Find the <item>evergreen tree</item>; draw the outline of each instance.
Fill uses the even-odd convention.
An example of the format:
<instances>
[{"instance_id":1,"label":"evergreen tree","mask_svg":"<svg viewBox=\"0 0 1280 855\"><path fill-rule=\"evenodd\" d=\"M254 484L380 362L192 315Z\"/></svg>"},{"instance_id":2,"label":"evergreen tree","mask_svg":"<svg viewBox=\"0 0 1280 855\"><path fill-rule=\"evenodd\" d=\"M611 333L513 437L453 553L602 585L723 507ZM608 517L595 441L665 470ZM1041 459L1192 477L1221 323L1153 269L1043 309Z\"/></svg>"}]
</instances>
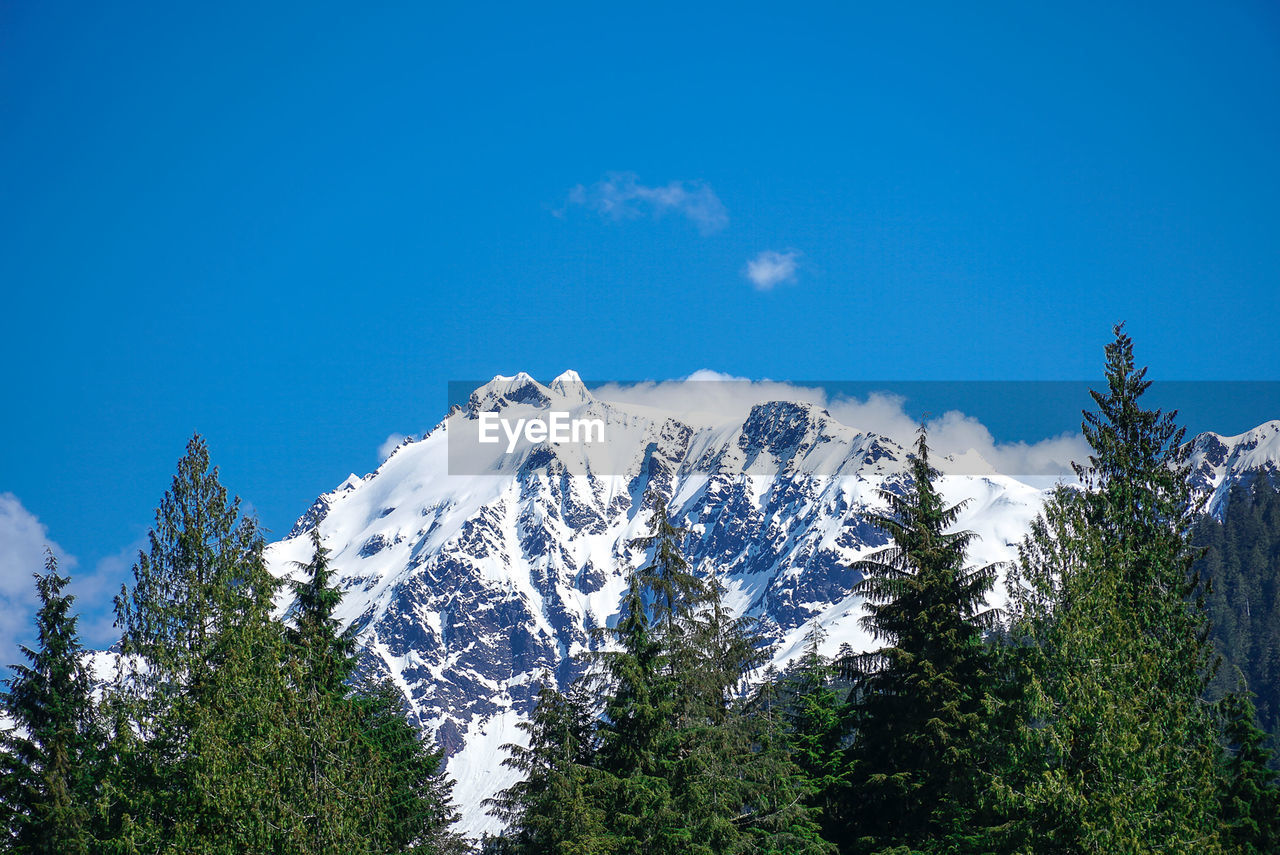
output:
<instances>
[{"instance_id":1,"label":"evergreen tree","mask_svg":"<svg viewBox=\"0 0 1280 855\"><path fill-rule=\"evenodd\" d=\"M21 647L28 664L13 666L13 676L7 680L7 691L0 695L0 708L13 720L13 728L0 734L0 808L3 812L6 852L54 855L85 855L93 851L90 809L96 799L96 769L99 738L88 675L76 626L78 618L70 611L75 597L63 592L70 579L59 574L55 557L46 551L45 573L35 576L40 605L36 618L37 648Z\"/></svg>"},{"instance_id":2,"label":"evergreen tree","mask_svg":"<svg viewBox=\"0 0 1280 855\"><path fill-rule=\"evenodd\" d=\"M282 685L283 626L271 616L278 584L263 561L264 542L253 519L239 514L239 499L230 499L210 464L206 443L194 435L157 510L148 548L134 565L134 584L116 596L117 625L122 629L120 672L112 691L113 719L118 722L112 773L120 777L107 783L111 801L101 806L111 837L150 841L146 846L210 853L262 849L278 827L279 802L271 798L274 776L245 774L272 756L279 728L274 716Z\"/></svg>"},{"instance_id":3,"label":"evergreen tree","mask_svg":"<svg viewBox=\"0 0 1280 855\"><path fill-rule=\"evenodd\" d=\"M369 854L402 853L417 855L460 855L467 850L466 842L451 829L458 817L452 802L452 782L444 771L444 751L432 746L427 736L409 721L404 698L389 681L366 682L357 687L353 698L359 717L362 737L372 750L367 757L360 753L371 784L366 787L372 808L367 843ZM338 809L348 808L347 793L339 793ZM353 846L342 851L351 852L365 851ZM353 763L346 768L349 774L356 769ZM332 850L334 842L326 841Z\"/></svg>"},{"instance_id":4,"label":"evergreen tree","mask_svg":"<svg viewBox=\"0 0 1280 855\"><path fill-rule=\"evenodd\" d=\"M111 715L116 729L108 751L109 778L101 808L105 823L104 852L267 853L278 855L336 852L352 855L457 852L461 842L447 830L454 818L440 752L432 750L406 718L402 699L387 685L368 683L353 688L356 662L354 634L341 631L335 612L341 599L325 549L313 534L315 552L294 592L293 626L287 626L273 614L278 583L265 568L262 537L218 482L202 440L194 437L160 506L149 552L139 557L134 584L116 599L124 666L112 696Z\"/></svg>"},{"instance_id":5,"label":"evergreen tree","mask_svg":"<svg viewBox=\"0 0 1280 855\"><path fill-rule=\"evenodd\" d=\"M652 550L652 559L638 571L637 575L640 586L648 591L652 601L653 622L669 633L677 631L680 621L705 599L707 591L704 582L693 573L681 550L681 542L688 532L671 521L665 499L659 494L650 494L652 507L651 532L630 542L630 547Z\"/></svg>"},{"instance_id":6,"label":"evergreen tree","mask_svg":"<svg viewBox=\"0 0 1280 855\"><path fill-rule=\"evenodd\" d=\"M532 719L519 725L529 736L529 746L504 745L509 754L502 764L523 774L523 778L488 802L492 814L508 823L501 843L489 841L488 850L518 855L600 855L626 851L609 831L607 809L617 782L612 775L592 766L595 752L595 720L581 682L566 696L550 685L550 675L545 673Z\"/></svg>"},{"instance_id":7,"label":"evergreen tree","mask_svg":"<svg viewBox=\"0 0 1280 855\"><path fill-rule=\"evenodd\" d=\"M1011 643L1027 663L1023 715L1014 754L1021 762L1003 776L1011 847L1025 851L1218 852L1215 763L1218 752L1214 724L1201 698L1209 671L1204 618L1197 599L1188 534L1194 511L1187 482L1186 447L1172 415L1142 408L1140 398L1149 386L1144 369L1135 369L1131 339L1117 326L1114 341L1107 346L1106 391L1091 393L1098 410L1085 413L1083 431L1093 450L1088 466L1076 467L1084 490L1059 489L1035 524L1010 577Z\"/></svg>"},{"instance_id":8,"label":"evergreen tree","mask_svg":"<svg viewBox=\"0 0 1280 855\"><path fill-rule=\"evenodd\" d=\"M912 484L905 495L882 492L891 512L871 519L892 537L892 545L854 566L866 575L854 590L866 599L867 613L861 625L888 646L870 653L851 656L845 663L855 681L846 718L853 740L847 754L847 852L877 852L904 845L914 851L955 851L974 830L981 792L979 734L991 675L981 632L994 624L994 612L985 609L985 596L994 583L995 567L966 568L965 553L974 536L968 532L949 532L963 506L946 506L935 485L938 474L929 463L926 437L922 428L911 463Z\"/></svg>"},{"instance_id":9,"label":"evergreen tree","mask_svg":"<svg viewBox=\"0 0 1280 855\"><path fill-rule=\"evenodd\" d=\"M566 697L544 687L531 723L529 748L510 746L509 765L527 776L492 802L491 810L510 824L508 834L485 842L486 853L647 853L651 855L733 855L750 852L819 855L828 851L803 800L809 794L801 772L790 759L778 717L753 715L741 695L747 679L766 654L749 621L731 617L723 603L721 586L695 577L679 549L683 531L671 521L661 499L655 499L651 533L633 543L651 551L649 563L630 574L617 625L604 633L609 643L593 657L594 671Z\"/></svg>"},{"instance_id":10,"label":"evergreen tree","mask_svg":"<svg viewBox=\"0 0 1280 855\"><path fill-rule=\"evenodd\" d=\"M1255 711L1248 692L1238 691L1227 695L1221 703L1225 747L1222 762L1222 820L1224 842L1230 851L1245 855L1259 855L1280 851L1280 777L1269 768L1270 752L1265 748L1266 734L1255 724Z\"/></svg>"},{"instance_id":11,"label":"evergreen tree","mask_svg":"<svg viewBox=\"0 0 1280 855\"><path fill-rule=\"evenodd\" d=\"M293 626L286 628L285 635L291 646L291 656L297 667L296 679L305 694L313 699L319 696L341 697L347 694L346 684L355 671L357 663L356 650L357 642L354 627L342 632L340 622L334 615L343 597L334 582L334 572L329 563L329 551L323 546L318 529L312 529L313 558L309 563L297 565L304 575L302 580L293 583L294 603L292 610Z\"/></svg>"},{"instance_id":12,"label":"evergreen tree","mask_svg":"<svg viewBox=\"0 0 1280 855\"><path fill-rule=\"evenodd\" d=\"M603 650L595 659L600 669L596 688L607 696L603 706L600 767L617 775L654 770L655 755L663 749L660 740L675 712L670 682L665 675L665 653L651 626L639 577L634 573L629 576L628 589L622 602L618 624L612 631L616 648Z\"/></svg>"},{"instance_id":13,"label":"evergreen tree","mask_svg":"<svg viewBox=\"0 0 1280 855\"><path fill-rule=\"evenodd\" d=\"M823 853L828 850L804 801L809 792L802 774L788 756L784 733L775 720L752 715L742 693L753 672L766 660L768 652L750 619L731 617L723 603L724 588L714 579L695 576L681 552L680 543L686 532L673 523L661 498L655 499L651 534L632 543L652 551L650 562L632 577L615 637L620 649L602 653L606 693L602 731L602 766L618 778L611 821L624 851L716 855L743 852ZM652 603L652 619L646 615L646 603Z\"/></svg>"},{"instance_id":14,"label":"evergreen tree","mask_svg":"<svg viewBox=\"0 0 1280 855\"><path fill-rule=\"evenodd\" d=\"M804 652L780 679L780 694L790 754L813 790L806 802L817 811L824 839L833 840L848 823L838 814L845 785L843 699L848 689L837 688L837 667L819 652L826 635L815 620L806 637Z\"/></svg>"},{"instance_id":15,"label":"evergreen tree","mask_svg":"<svg viewBox=\"0 0 1280 855\"><path fill-rule=\"evenodd\" d=\"M147 700L162 703L195 684L217 665L217 636L235 617L264 603L270 604L278 586L261 561L263 540L253 519L239 514L239 498L229 499L226 489L220 484L216 467L211 468L207 444L196 434L188 443L169 490L164 494L149 535L149 551L138 554L132 588L123 587L115 602L123 656L143 661L148 666L131 674L130 687Z\"/></svg>"},{"instance_id":16,"label":"evergreen tree","mask_svg":"<svg viewBox=\"0 0 1280 855\"><path fill-rule=\"evenodd\" d=\"M293 584L295 596L291 626L286 628L283 670L286 682L278 694L273 718L278 730L279 750L262 768L279 776L281 812L275 821L287 851L362 853L441 853L454 851L462 844L448 829L456 817L450 802L451 785L443 775L443 758L407 720L403 700L396 689L386 682L366 682L351 686L358 663L354 630L343 631L335 613L342 599L318 531L312 531L313 558L300 566L304 579Z\"/></svg>"},{"instance_id":17,"label":"evergreen tree","mask_svg":"<svg viewBox=\"0 0 1280 855\"><path fill-rule=\"evenodd\" d=\"M616 647L604 649L595 657L598 670L593 685L603 696L598 767L616 779L609 827L623 851L678 851L686 839L681 831L684 824L673 803L668 768L676 750L675 720L677 701L670 669L670 652L662 642L650 620L639 573L631 573L619 620L612 633Z\"/></svg>"},{"instance_id":18,"label":"evergreen tree","mask_svg":"<svg viewBox=\"0 0 1280 855\"><path fill-rule=\"evenodd\" d=\"M1206 598L1214 651L1224 659L1211 690L1211 697L1220 698L1232 691L1240 678L1255 697L1259 725L1270 734L1269 743L1274 758L1280 732L1280 489L1264 474L1248 484L1235 484L1230 491L1221 520L1205 515L1196 522L1192 540L1206 552L1195 568L1211 586Z\"/></svg>"}]
</instances>

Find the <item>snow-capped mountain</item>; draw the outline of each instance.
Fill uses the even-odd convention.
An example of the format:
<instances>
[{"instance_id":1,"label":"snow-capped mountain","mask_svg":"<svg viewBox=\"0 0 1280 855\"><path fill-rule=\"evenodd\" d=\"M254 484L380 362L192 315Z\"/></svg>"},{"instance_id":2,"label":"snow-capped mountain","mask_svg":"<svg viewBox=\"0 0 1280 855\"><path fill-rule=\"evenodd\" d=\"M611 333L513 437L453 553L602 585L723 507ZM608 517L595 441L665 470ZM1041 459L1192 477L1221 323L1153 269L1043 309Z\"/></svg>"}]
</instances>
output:
<instances>
[{"instance_id":1,"label":"snow-capped mountain","mask_svg":"<svg viewBox=\"0 0 1280 855\"><path fill-rule=\"evenodd\" d=\"M1280 479L1280 420L1272 420L1240 435L1227 437L1209 432L1198 435L1192 442L1191 466L1193 487L1208 495L1204 511L1221 517L1231 485L1239 483L1248 484L1261 475L1274 481Z\"/></svg>"},{"instance_id":2,"label":"snow-capped mountain","mask_svg":"<svg viewBox=\"0 0 1280 855\"><path fill-rule=\"evenodd\" d=\"M497 828L480 803L512 781L499 746L524 739L516 724L526 718L544 673L564 686L577 675L572 657L590 647L592 630L614 619L627 572L646 557L627 544L648 531L650 490L664 496L676 521L690 530L684 551L699 572L717 574L735 610L759 616L776 645L775 662L781 666L797 654L810 621L822 623L831 652L844 642L863 650L872 643L857 625L861 602L850 593L858 578L850 563L887 542L864 514L885 507L878 491L903 489L908 451L900 443L841 423L815 403L765 399L736 409L711 400L702 407L663 408L596 398L571 371L544 387L525 374L494 378L419 440L407 439L370 476L353 476L316 500L285 539L267 550L273 571L285 577L311 556L310 531L317 527L346 593L339 616L360 628L366 666L398 684L421 725L432 728L447 751L466 834ZM979 534L969 560L984 563L1008 559L1044 500L1042 490L1005 475L944 476L941 488L951 501L968 500L957 526ZM1238 437L1197 439L1197 474L1214 490L1258 463L1248 449L1272 462L1280 458L1279 422ZM604 427L607 442L526 441L511 450L505 432L494 443L478 440L494 413L509 427L554 411ZM966 454L962 472L987 471Z\"/></svg>"}]
</instances>

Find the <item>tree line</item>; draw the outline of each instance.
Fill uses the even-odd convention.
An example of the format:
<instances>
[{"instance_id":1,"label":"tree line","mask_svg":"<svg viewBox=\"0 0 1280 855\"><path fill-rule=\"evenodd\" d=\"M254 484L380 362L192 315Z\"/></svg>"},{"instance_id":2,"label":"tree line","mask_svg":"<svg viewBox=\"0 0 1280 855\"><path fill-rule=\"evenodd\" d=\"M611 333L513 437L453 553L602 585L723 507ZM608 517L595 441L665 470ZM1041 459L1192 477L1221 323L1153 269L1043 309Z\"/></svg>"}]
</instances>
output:
<instances>
[{"instance_id":1,"label":"tree line","mask_svg":"<svg viewBox=\"0 0 1280 855\"><path fill-rule=\"evenodd\" d=\"M522 745L506 746L519 780L487 803L506 831L478 843L485 855L912 855L916 853L1259 853L1280 851L1280 788L1254 702L1274 716L1272 675L1276 649L1266 633L1278 582L1239 568L1257 558L1249 534L1280 513L1265 485L1232 498L1223 523L1201 520L1187 481L1189 447L1172 414L1143 408L1146 370L1135 365L1132 342L1119 326L1106 350L1105 387L1094 393L1082 427L1093 454L1076 468L1081 487L1054 490L1005 573L1008 605L1000 612L986 606L1001 568L966 564L972 533L954 530L962 506L945 502L923 429L911 455L908 487L882 494L888 509L871 520L888 534L888 546L858 562L864 626L880 647L825 656L821 627L813 625L800 658L779 674L758 622L729 613L719 579L693 569L681 550L688 535L658 494L645 497L651 529L632 544L647 557L629 576L616 625L599 630L580 679L562 690L546 675ZM282 586L264 567L262 534L223 489L198 436L188 446L129 585L117 597L116 673L96 690L78 639L71 599L52 556L37 579L39 639L0 697L15 726L0 738L0 819L8 851L27 853L462 853L440 752L409 722L399 693L358 673L355 637L334 618L341 596L319 536L284 617L275 613Z\"/></svg>"}]
</instances>

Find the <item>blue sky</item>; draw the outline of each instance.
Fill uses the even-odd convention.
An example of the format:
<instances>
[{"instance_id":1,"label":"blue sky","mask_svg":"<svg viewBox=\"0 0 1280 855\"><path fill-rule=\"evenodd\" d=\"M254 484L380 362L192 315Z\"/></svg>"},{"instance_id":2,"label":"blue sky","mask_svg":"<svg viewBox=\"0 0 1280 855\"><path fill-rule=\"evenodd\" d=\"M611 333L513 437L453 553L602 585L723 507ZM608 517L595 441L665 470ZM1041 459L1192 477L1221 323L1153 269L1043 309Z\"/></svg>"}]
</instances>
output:
<instances>
[{"instance_id":1,"label":"blue sky","mask_svg":"<svg viewBox=\"0 0 1280 855\"><path fill-rule=\"evenodd\" d=\"M367 4L93 4L0 0L0 355L6 368L0 438L1 595L17 603L28 578L15 544L50 538L83 577L90 610L119 582L190 433L205 433L226 482L278 532L350 471L369 471L387 434L424 430L441 417L450 380L524 371L547 379L570 367L591 379L671 378L708 368L743 377L944 380L1096 378L1111 324L1123 318L1158 378L1277 380L1280 307L1280 13L1269 3L874 4Z\"/></svg>"}]
</instances>

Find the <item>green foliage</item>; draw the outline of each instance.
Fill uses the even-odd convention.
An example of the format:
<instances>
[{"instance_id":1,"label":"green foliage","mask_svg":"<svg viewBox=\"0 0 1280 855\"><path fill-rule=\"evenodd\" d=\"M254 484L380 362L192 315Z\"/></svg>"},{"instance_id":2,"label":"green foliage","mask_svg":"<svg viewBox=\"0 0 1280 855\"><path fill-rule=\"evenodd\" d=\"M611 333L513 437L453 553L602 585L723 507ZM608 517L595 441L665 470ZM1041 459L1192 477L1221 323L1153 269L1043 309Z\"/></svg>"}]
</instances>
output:
<instances>
[{"instance_id":1,"label":"green foliage","mask_svg":"<svg viewBox=\"0 0 1280 855\"><path fill-rule=\"evenodd\" d=\"M1009 848L1030 852L1219 852L1215 763L1218 751L1213 719L1202 699L1208 671L1204 616L1197 600L1188 532L1194 513L1187 484L1186 449L1172 415L1141 408L1140 399L1149 383L1134 365L1131 340L1117 326L1115 341L1107 347L1107 392L1092 392L1098 411L1086 413L1083 428L1093 450L1089 465L1077 468L1085 490L1058 490L1034 525L1010 578L1010 658L1023 671L1020 728L1009 734L1016 763L999 774Z\"/></svg>"},{"instance_id":2,"label":"green foliage","mask_svg":"<svg viewBox=\"0 0 1280 855\"><path fill-rule=\"evenodd\" d=\"M1241 678L1255 696L1259 724L1271 735L1270 744L1274 752L1280 736L1280 491L1273 481L1262 475L1248 485L1238 484L1231 489L1221 521L1206 516L1196 523L1192 540L1207 551L1195 568L1212 585L1205 601L1212 626L1211 639L1215 651L1225 660L1212 687L1213 697L1223 697Z\"/></svg>"},{"instance_id":3,"label":"green foliage","mask_svg":"<svg viewBox=\"0 0 1280 855\"><path fill-rule=\"evenodd\" d=\"M824 839L835 840L848 824L842 812L847 786L847 765L844 761L845 726L844 721L844 699L848 692L848 685L839 686L838 668L819 651L825 636L819 624L815 621L806 637L804 654L775 682L768 679L761 690L762 698L770 685L774 687L771 698L780 713L791 758L799 768L811 791L805 801L817 815ZM846 649L839 657L847 662L852 654Z\"/></svg>"},{"instance_id":4,"label":"green foliage","mask_svg":"<svg viewBox=\"0 0 1280 855\"><path fill-rule=\"evenodd\" d=\"M116 596L117 625L122 629L120 669L109 700L116 729L107 800L101 807L107 838L130 836L147 843L142 847L167 846L193 852L219 852L258 842L270 820L262 814L270 779L243 773L271 751L273 701L280 696L282 639L271 613L278 584L262 562L263 540L253 519L239 515L239 499L229 499L211 464L204 440L194 436L157 510L147 552L141 553L134 567L134 584Z\"/></svg>"},{"instance_id":5,"label":"green foliage","mask_svg":"<svg viewBox=\"0 0 1280 855\"><path fill-rule=\"evenodd\" d=\"M652 600L653 622L661 625L666 632L674 632L682 618L687 618L691 612L705 598L706 590L704 582L691 572L689 564L681 552L680 543L688 531L672 523L665 500L658 494L652 494L651 533L631 541L632 548L652 549L652 559L637 572L638 582L648 593Z\"/></svg>"},{"instance_id":6,"label":"green foliage","mask_svg":"<svg viewBox=\"0 0 1280 855\"><path fill-rule=\"evenodd\" d=\"M75 855L91 852L90 809L96 798L96 775L99 740L91 694L91 685L71 608L74 598L63 591L70 579L59 574L55 557L47 552L44 574L35 576L40 605L36 618L38 641L36 649L21 647L28 664L15 666L5 692L0 695L0 708L10 716L15 727L0 734L0 797L6 852Z\"/></svg>"},{"instance_id":7,"label":"green foliage","mask_svg":"<svg viewBox=\"0 0 1280 855\"><path fill-rule=\"evenodd\" d=\"M1280 852L1280 777L1268 767L1272 757L1264 745L1267 735L1255 724L1255 711L1248 693L1240 690L1226 695L1220 705L1224 736L1224 750L1222 760L1221 822L1224 840L1230 851L1246 855Z\"/></svg>"},{"instance_id":8,"label":"green foliage","mask_svg":"<svg viewBox=\"0 0 1280 855\"><path fill-rule=\"evenodd\" d=\"M789 755L781 720L769 704L742 698L746 681L766 655L750 621L730 617L722 602L723 589L714 581L694 576L679 548L685 532L672 522L662 501L655 498L651 533L633 544L650 551L650 562L630 576L618 624L607 633L610 643L593 658L594 672L566 696L544 686L533 720L527 726L529 747L509 746L507 765L524 773L526 778L492 800L491 811L510 825L505 836L485 842L486 853L650 853L654 855L732 855L736 853L827 853L832 848L822 841L805 801L811 790Z\"/></svg>"},{"instance_id":9,"label":"green foliage","mask_svg":"<svg viewBox=\"0 0 1280 855\"><path fill-rule=\"evenodd\" d=\"M1082 425L1094 454L1077 471L1084 488L1055 490L1010 569L1008 624L984 605L996 568L964 565L973 534L953 531L960 509L942 501L923 430L911 460L911 487L870 520L890 533L891 545L856 565L876 652L822 657L822 632L815 622L800 658L783 673L758 673L771 653L754 621L730 615L712 568L692 568L681 550L687 536L659 496L650 497L650 531L630 544L647 558L629 577L618 622L595 637L587 676L562 694L544 677L525 746L506 746L520 780L488 803L508 831L481 843L487 855L824 855L846 853L1259 853L1280 851L1280 785L1263 728L1280 726L1280 492L1264 479L1232 491L1223 522L1200 521L1186 482L1188 448L1173 416L1140 405L1148 384L1120 327L1107 351L1106 384ZM318 531L285 619L275 616L280 583L266 570L261 533L219 483L202 439L193 437L116 609L121 638L118 677L95 706L63 578L51 556L37 581L39 646L25 653L0 701L16 727L0 735L0 819L7 851L41 853L461 854L442 756L415 727L397 689L359 673L355 634L336 618L342 597ZM1227 663L1214 684L1210 638Z\"/></svg>"},{"instance_id":10,"label":"green foliage","mask_svg":"<svg viewBox=\"0 0 1280 855\"><path fill-rule=\"evenodd\" d=\"M600 855L622 851L616 839L609 835L606 812L617 780L591 765L595 747L595 719L581 684L566 696L549 685L549 675L544 675L533 717L519 726L529 734L529 746L509 745L504 765L520 772L524 777L489 803L493 814L511 826L502 851L547 853L551 855Z\"/></svg>"},{"instance_id":11,"label":"green foliage","mask_svg":"<svg viewBox=\"0 0 1280 855\"><path fill-rule=\"evenodd\" d=\"M390 682L363 682L349 699L357 711L359 740L354 762L337 762L336 775L346 775L347 788L336 792L330 810L345 811L351 807L350 781L360 773L367 777L363 787L370 810L363 830L356 830L346 852L393 853L414 853L418 855L453 855L467 850L463 840L449 829L458 817L451 801L453 782L445 775L443 751L432 746L421 730L410 723L402 695Z\"/></svg>"},{"instance_id":12,"label":"green foliage","mask_svg":"<svg viewBox=\"0 0 1280 855\"><path fill-rule=\"evenodd\" d=\"M876 852L899 845L924 851L954 851L974 824L981 790L979 736L990 683L990 667L981 632L994 624L995 613L985 608L985 596L994 583L995 567L965 568L965 552L974 535L968 532L950 532L962 506L946 506L935 485L938 474L929 463L926 437L922 429L911 464L912 485L904 496L884 491L891 513L871 518L892 537L892 545L854 566L866 575L855 590L867 599L863 627L888 645L876 651L850 657L844 664L854 679L846 723L853 741L846 753L848 787L844 792L847 852Z\"/></svg>"},{"instance_id":13,"label":"green foliage","mask_svg":"<svg viewBox=\"0 0 1280 855\"><path fill-rule=\"evenodd\" d=\"M135 584L116 599L118 622L123 629L121 671L107 701L113 734L106 751L107 778L99 804L100 851L124 853L348 853L352 855L460 852L461 842L447 831L454 818L440 753L431 749L412 725L395 690L377 683L351 687L356 668L354 637L333 617L341 598L319 536L313 534L314 554L296 585L291 627L273 615L279 584L264 567L262 537L219 483L202 439L194 437L158 510L149 548L135 566Z\"/></svg>"}]
</instances>

